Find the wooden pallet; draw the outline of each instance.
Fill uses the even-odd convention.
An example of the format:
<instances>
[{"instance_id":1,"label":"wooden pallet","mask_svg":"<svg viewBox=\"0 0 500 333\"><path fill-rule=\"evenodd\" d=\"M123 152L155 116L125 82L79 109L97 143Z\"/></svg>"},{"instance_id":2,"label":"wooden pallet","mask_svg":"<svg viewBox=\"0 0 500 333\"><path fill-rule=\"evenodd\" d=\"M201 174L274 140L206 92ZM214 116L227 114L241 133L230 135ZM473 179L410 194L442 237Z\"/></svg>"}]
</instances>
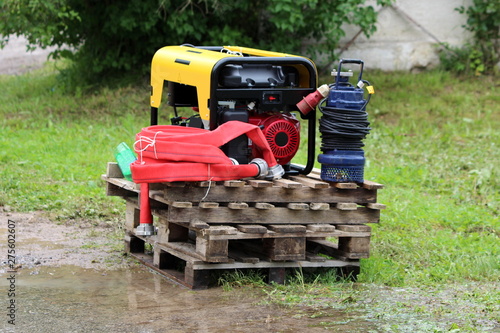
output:
<instances>
[{"instance_id":1,"label":"wooden pallet","mask_svg":"<svg viewBox=\"0 0 500 333\"><path fill-rule=\"evenodd\" d=\"M359 260L342 260L322 257L308 252L307 259L277 262L254 256L243 255L238 251L230 250L229 256L231 260L221 263L209 263L202 260L191 251L177 247L166 247L161 244L156 243L149 237L144 237L127 234L125 238L126 252L142 263L168 278L191 289L207 289L211 281L211 275L215 272L252 269L264 270L267 272L268 282L284 283L287 269L330 268L342 269L348 272L359 270ZM145 251L145 244L150 244L153 241L153 251Z\"/></svg>"},{"instance_id":2,"label":"wooden pallet","mask_svg":"<svg viewBox=\"0 0 500 333\"><path fill-rule=\"evenodd\" d=\"M124 179L116 163L109 163L107 173L102 178L107 182L107 194L126 198L126 251L147 265L190 287L202 288L210 271L227 269L262 268L269 269L270 280L279 282L284 275L284 269L292 267L359 267L359 259L368 257L371 232L371 228L364 224L380 222L380 211L386 207L377 202L377 191L382 185L367 181L362 184L350 183L333 183L321 181L317 170L307 176L295 176L274 181L251 179L220 182L180 182L151 184L149 195L158 235L145 237L137 236L134 231L139 223L139 186ZM153 252L147 256L144 251L144 243L152 244ZM180 262L182 268L175 273L171 269Z\"/></svg>"}]
</instances>

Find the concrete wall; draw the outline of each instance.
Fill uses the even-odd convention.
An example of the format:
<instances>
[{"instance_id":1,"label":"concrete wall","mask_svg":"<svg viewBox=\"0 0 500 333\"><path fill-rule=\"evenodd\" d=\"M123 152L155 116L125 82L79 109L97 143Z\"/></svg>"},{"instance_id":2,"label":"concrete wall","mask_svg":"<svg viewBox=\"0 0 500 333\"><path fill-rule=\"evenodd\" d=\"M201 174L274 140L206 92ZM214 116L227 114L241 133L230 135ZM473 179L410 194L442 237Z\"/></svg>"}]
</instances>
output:
<instances>
[{"instance_id":1,"label":"concrete wall","mask_svg":"<svg viewBox=\"0 0 500 333\"><path fill-rule=\"evenodd\" d=\"M355 58L364 60L366 68L377 68L385 70L404 70L411 71L435 67L439 62L437 47L438 41L455 46L460 46L470 37L470 33L462 27L466 22L467 16L459 13L453 9L462 6L467 7L472 4L472 0L396 0L393 6L384 8L376 7L374 2L370 3L379 11L377 30L368 40L363 34L352 41L359 29L347 26L347 36L341 40L341 46L345 47L349 42L353 43L341 54L341 58Z\"/></svg>"}]
</instances>

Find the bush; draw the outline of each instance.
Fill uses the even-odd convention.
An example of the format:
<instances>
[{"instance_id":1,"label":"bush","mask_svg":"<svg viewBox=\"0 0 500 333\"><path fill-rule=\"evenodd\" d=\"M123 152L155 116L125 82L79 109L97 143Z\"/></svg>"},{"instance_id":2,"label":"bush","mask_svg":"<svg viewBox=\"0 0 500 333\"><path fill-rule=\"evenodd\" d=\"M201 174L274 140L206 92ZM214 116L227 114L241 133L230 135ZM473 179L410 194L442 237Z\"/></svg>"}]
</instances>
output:
<instances>
[{"instance_id":1,"label":"bush","mask_svg":"<svg viewBox=\"0 0 500 333\"><path fill-rule=\"evenodd\" d=\"M98 81L104 78L132 71L140 73L147 71L154 52L162 46L188 43L196 45L240 45L284 52L305 54L309 56L323 54L331 61L339 39L344 35L341 25L347 22L361 27L367 36L375 31L376 13L372 6L364 6L365 0L263 0L259 1L225 0L108 0L104 1L88 0L4 0L0 5L0 34L7 36L11 34L25 35L32 47L59 46L59 50L54 53L55 57L68 57L74 59L81 69L78 73L91 81ZM69 46L75 51L62 51L63 44ZM377 0L377 4L388 4L392 0ZM312 45L306 48L303 41L313 41Z\"/></svg>"},{"instance_id":2,"label":"bush","mask_svg":"<svg viewBox=\"0 0 500 333\"><path fill-rule=\"evenodd\" d=\"M460 48L454 48L446 47L440 54L441 63L444 69L463 74L471 74L478 75L496 72L496 67L500 59L500 2L496 1L482 0L474 0L473 5L467 8L463 6L456 8L457 11L468 16L467 22L464 28L472 32L473 36L473 41Z\"/></svg>"}]
</instances>

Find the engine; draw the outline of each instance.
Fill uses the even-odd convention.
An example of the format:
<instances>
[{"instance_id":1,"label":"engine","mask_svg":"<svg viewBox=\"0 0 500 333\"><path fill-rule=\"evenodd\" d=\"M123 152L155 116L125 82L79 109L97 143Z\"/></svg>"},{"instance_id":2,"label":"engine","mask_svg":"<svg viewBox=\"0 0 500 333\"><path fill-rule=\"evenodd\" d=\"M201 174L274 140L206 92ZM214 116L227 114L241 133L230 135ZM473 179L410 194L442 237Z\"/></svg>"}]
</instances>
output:
<instances>
[{"instance_id":1,"label":"engine","mask_svg":"<svg viewBox=\"0 0 500 333\"><path fill-rule=\"evenodd\" d=\"M268 142L273 153L278 163L282 165L285 165L290 162L297 152L300 142L300 123L293 114L273 113L275 114L267 114L250 116L249 122L260 127L262 130L265 137ZM260 157L258 149L252 149L252 158ZM249 148L252 148L251 143Z\"/></svg>"}]
</instances>

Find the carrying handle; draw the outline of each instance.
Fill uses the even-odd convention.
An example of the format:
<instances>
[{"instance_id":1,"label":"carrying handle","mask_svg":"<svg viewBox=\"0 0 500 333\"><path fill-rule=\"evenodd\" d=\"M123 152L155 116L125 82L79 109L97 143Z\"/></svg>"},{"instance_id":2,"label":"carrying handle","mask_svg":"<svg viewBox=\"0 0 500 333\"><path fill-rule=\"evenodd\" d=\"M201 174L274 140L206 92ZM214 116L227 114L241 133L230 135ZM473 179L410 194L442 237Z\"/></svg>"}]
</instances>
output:
<instances>
[{"instance_id":1,"label":"carrying handle","mask_svg":"<svg viewBox=\"0 0 500 333\"><path fill-rule=\"evenodd\" d=\"M348 64L350 63L355 64L359 64L360 66L360 72L358 78L358 82L362 80L362 75L363 71L364 63L362 60L356 59L341 59L339 62L338 71L337 69L337 74L335 82L335 89L338 89L338 85L340 77L341 70L342 64Z\"/></svg>"}]
</instances>

